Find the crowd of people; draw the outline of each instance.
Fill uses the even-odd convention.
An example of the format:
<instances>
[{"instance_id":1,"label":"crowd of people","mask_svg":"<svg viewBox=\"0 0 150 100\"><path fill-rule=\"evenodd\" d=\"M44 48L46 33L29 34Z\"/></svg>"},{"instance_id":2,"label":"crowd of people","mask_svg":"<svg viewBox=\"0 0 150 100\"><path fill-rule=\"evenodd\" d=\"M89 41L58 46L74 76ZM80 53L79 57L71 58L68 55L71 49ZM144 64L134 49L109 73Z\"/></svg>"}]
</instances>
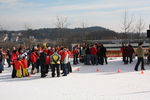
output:
<instances>
[{"instance_id":1,"label":"crowd of people","mask_svg":"<svg viewBox=\"0 0 150 100\"><path fill-rule=\"evenodd\" d=\"M132 63L133 61L133 55L135 54L134 47L133 49L132 45L129 44L129 45L122 44L121 50L124 64Z\"/></svg>"},{"instance_id":2,"label":"crowd of people","mask_svg":"<svg viewBox=\"0 0 150 100\"><path fill-rule=\"evenodd\" d=\"M35 74L40 72L41 73L41 77L46 77L51 70L51 76L53 77L57 76L57 77L63 76L67 76L71 71L72 73L72 68L70 63L70 59L73 58L73 64L75 65L79 63L83 63L86 65L96 65L100 64L103 65L105 61L106 65L107 64L107 60L106 53L107 51L103 44L96 44L98 43L91 45L88 44L78 45L73 46L72 51L67 48L62 46L60 48L59 46L55 47L50 47L45 44L42 45L44 46L36 45L38 46L33 46L33 48L27 48L24 46L20 46L19 48L13 47L13 49L11 50L7 49L6 51L1 48L0 49L0 72L1 74L4 69L4 66L5 58L8 64L8 67L13 67L12 74L12 78L18 78L30 76L30 74ZM29 68L31 66L31 70L29 73Z\"/></svg>"},{"instance_id":3,"label":"crowd of people","mask_svg":"<svg viewBox=\"0 0 150 100\"><path fill-rule=\"evenodd\" d=\"M150 46L149 48L144 50L143 46L143 42L139 42L138 45L137 50L136 48L136 52L133 47L131 47L133 46L129 44L128 46L124 44L122 44L121 50L124 64L132 63L133 62L133 58L135 58L132 56L137 56L137 62L134 69L136 71L138 71L138 68L141 62L141 70L145 70L144 64L147 63L145 64L150 64Z\"/></svg>"},{"instance_id":4,"label":"crowd of people","mask_svg":"<svg viewBox=\"0 0 150 100\"><path fill-rule=\"evenodd\" d=\"M0 47L0 73L5 70L4 69L5 59L8 63L8 67L13 67L12 74L12 78L16 78L27 77L31 74L41 73L41 77L46 77L50 71L52 77L58 76L56 77L65 76L72 72L71 61L72 57L73 59L73 64L76 65L80 63L84 63L86 65L101 65L108 64L107 59L107 54L106 56L107 51L106 47L102 46L104 45L100 43L97 43L93 44L88 44L74 45L71 50L65 47L61 46L51 47L44 44L41 47L40 45L34 46L31 49L24 46L20 46L19 48L13 47L13 50L6 49L8 50L4 51L2 47ZM130 44L128 46L123 44L121 48L122 56L124 64L132 63L133 61L133 55L136 54L138 58L137 63L134 70L138 72L138 67L141 62L141 70L145 70L144 65L144 51L142 47L142 43L139 43L139 45L136 51L134 49ZM149 63L150 61L150 48L147 57ZM28 69L30 68L31 70Z\"/></svg>"},{"instance_id":5,"label":"crowd of people","mask_svg":"<svg viewBox=\"0 0 150 100\"><path fill-rule=\"evenodd\" d=\"M104 44L98 43L95 44L91 45L87 44L83 44L79 46L80 45L75 45L73 48L73 64L75 64L75 65L79 63L79 61L85 64L86 65L99 65L97 64L103 65L105 61L106 65L108 62L107 63L107 58L106 54L107 50L103 45ZM78 62L78 58L79 56L79 60Z\"/></svg>"},{"instance_id":6,"label":"crowd of people","mask_svg":"<svg viewBox=\"0 0 150 100\"><path fill-rule=\"evenodd\" d=\"M31 49L27 48L23 46L19 48L13 47L13 49L11 53L9 49L5 51L4 52L3 48L0 48L0 72L1 74L4 69L4 60L7 59L8 67L11 67L11 64L13 68L12 73L12 78L16 78L27 77L31 75L29 74L35 74L40 72L41 73L41 77L46 77L49 71L50 72L51 70L51 76L54 77L57 75L57 77L60 77L62 73L62 76L67 76L71 71L72 73L72 68L70 63L71 51L70 51L65 47L47 47L46 43L45 45L44 43L42 47L38 46L40 45L35 46ZM30 66L31 64L31 72L28 70Z\"/></svg>"}]
</instances>

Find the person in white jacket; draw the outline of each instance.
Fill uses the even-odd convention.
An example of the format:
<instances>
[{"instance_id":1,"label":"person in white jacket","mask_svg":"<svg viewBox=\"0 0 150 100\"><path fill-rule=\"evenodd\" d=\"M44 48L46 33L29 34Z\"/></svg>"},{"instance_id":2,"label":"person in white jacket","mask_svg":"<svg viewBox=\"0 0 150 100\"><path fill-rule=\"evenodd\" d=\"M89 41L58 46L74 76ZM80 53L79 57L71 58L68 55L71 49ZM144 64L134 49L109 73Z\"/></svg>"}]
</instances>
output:
<instances>
[{"instance_id":1,"label":"person in white jacket","mask_svg":"<svg viewBox=\"0 0 150 100\"><path fill-rule=\"evenodd\" d=\"M63 74L64 72L63 76L67 76L68 72L68 68L67 65L69 61L69 57L66 47L64 47L64 50L63 48L61 59L62 57L62 63L61 61L63 69Z\"/></svg>"}]
</instances>

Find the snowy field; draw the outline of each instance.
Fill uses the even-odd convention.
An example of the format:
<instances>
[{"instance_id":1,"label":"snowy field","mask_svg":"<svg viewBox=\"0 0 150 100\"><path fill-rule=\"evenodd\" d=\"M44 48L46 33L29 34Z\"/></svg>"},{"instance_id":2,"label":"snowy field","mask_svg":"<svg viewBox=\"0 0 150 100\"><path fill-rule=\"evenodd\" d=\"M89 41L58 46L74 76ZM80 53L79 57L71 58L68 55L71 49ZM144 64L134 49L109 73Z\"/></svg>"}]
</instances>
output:
<instances>
[{"instance_id":1,"label":"snowy field","mask_svg":"<svg viewBox=\"0 0 150 100\"><path fill-rule=\"evenodd\" d=\"M46 78L40 78L40 74L32 75L30 76L32 77L22 78L18 78L12 79L11 76L11 69L6 67L5 66L5 71L1 74L0 75L0 100L150 100L150 65L145 65L146 71L142 74L141 75L141 71L136 72L133 70L136 63L136 59L132 64L124 65L122 62L120 58L112 58L114 59L109 59L109 63L106 65L100 66L102 65L94 66L86 66L81 64L74 66L73 67L73 73L69 74L67 77L51 78L51 74L50 72ZM117 72L119 67L120 69L120 73ZM80 71L77 71L78 68L80 68ZM95 70L99 69L99 71Z\"/></svg>"}]
</instances>

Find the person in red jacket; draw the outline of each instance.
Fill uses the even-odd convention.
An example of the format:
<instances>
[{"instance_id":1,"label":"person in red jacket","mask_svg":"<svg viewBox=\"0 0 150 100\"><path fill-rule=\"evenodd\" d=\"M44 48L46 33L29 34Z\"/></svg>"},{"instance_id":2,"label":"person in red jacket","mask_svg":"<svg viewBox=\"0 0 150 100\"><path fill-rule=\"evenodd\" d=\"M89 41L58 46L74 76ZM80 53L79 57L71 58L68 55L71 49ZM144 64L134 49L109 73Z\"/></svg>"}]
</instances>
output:
<instances>
[{"instance_id":1,"label":"person in red jacket","mask_svg":"<svg viewBox=\"0 0 150 100\"><path fill-rule=\"evenodd\" d=\"M22 70L23 72L23 76L25 77L29 76L28 69L28 62L25 55L24 57L23 55L23 58L21 62L22 62L23 66Z\"/></svg>"},{"instance_id":2,"label":"person in red jacket","mask_svg":"<svg viewBox=\"0 0 150 100\"><path fill-rule=\"evenodd\" d=\"M11 54L11 59L13 67L12 74L12 78L15 78L16 76L16 72L15 68L14 63L17 59L19 55L19 52L15 49L17 48L13 47L12 56Z\"/></svg>"},{"instance_id":3,"label":"person in red jacket","mask_svg":"<svg viewBox=\"0 0 150 100\"><path fill-rule=\"evenodd\" d=\"M78 64L79 61L78 60L79 53L78 46L75 46L74 50L73 51L73 63L74 65Z\"/></svg>"},{"instance_id":4,"label":"person in red jacket","mask_svg":"<svg viewBox=\"0 0 150 100\"><path fill-rule=\"evenodd\" d=\"M98 63L97 50L96 45L93 45L90 52L91 52L91 61L93 65L98 65Z\"/></svg>"},{"instance_id":5,"label":"person in red jacket","mask_svg":"<svg viewBox=\"0 0 150 100\"><path fill-rule=\"evenodd\" d=\"M30 58L30 60L32 64L31 74L35 74L34 69L35 71L37 58L38 56L36 54L35 50L31 53Z\"/></svg>"},{"instance_id":6,"label":"person in red jacket","mask_svg":"<svg viewBox=\"0 0 150 100\"><path fill-rule=\"evenodd\" d=\"M66 46L65 48L64 46L61 57L62 59L61 60L63 71L63 76L67 76L67 75L69 71L68 70L68 65L67 67L68 61L68 54Z\"/></svg>"},{"instance_id":7,"label":"person in red jacket","mask_svg":"<svg viewBox=\"0 0 150 100\"><path fill-rule=\"evenodd\" d=\"M50 57L54 52L53 48L52 47L48 47L48 54L46 54ZM52 69L52 66L50 62L49 67L49 69Z\"/></svg>"},{"instance_id":8,"label":"person in red jacket","mask_svg":"<svg viewBox=\"0 0 150 100\"><path fill-rule=\"evenodd\" d=\"M124 44L122 44L121 50L122 54L123 62L126 63L126 49Z\"/></svg>"},{"instance_id":9,"label":"person in red jacket","mask_svg":"<svg viewBox=\"0 0 150 100\"><path fill-rule=\"evenodd\" d=\"M18 59L14 61L14 65L16 72L16 76L17 78L21 78L22 76L22 69L23 65L20 59Z\"/></svg>"}]
</instances>

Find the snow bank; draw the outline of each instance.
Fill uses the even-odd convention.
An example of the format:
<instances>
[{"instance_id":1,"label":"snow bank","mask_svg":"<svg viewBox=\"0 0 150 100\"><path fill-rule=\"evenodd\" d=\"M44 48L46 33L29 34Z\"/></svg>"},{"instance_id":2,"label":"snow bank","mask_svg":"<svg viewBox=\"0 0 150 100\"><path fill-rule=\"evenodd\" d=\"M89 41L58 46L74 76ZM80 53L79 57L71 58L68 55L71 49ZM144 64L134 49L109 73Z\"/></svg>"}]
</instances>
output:
<instances>
[{"instance_id":1,"label":"snow bank","mask_svg":"<svg viewBox=\"0 0 150 100\"><path fill-rule=\"evenodd\" d=\"M148 65L144 66L147 70L142 75L140 71L136 72L133 70L136 62L136 59L132 64L124 65L122 62L120 58L112 58L108 60L110 62L106 65L91 66L87 66L80 64L76 66L73 66L73 73L72 73L66 77L52 78L51 77L51 73L49 73L48 77L44 78L40 78L40 74L33 75L30 77L24 78L20 78L12 79L11 76L11 69L5 67L5 69L4 73L0 74L0 96L1 100L149 100L150 94L150 70L149 72L150 66ZM97 67L101 71L99 72L96 71ZM118 68L120 68L120 73L117 72ZM75 70L80 67L80 71Z\"/></svg>"}]
</instances>

